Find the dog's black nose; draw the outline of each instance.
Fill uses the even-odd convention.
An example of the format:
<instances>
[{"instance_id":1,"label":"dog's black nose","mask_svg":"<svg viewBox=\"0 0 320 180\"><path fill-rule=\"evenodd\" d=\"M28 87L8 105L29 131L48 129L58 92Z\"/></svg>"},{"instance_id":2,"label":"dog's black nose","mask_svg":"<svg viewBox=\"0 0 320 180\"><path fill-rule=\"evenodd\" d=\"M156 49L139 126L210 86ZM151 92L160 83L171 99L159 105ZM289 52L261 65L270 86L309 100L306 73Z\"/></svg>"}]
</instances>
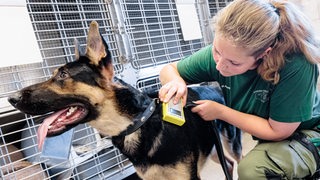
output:
<instances>
[{"instance_id":1,"label":"dog's black nose","mask_svg":"<svg viewBox=\"0 0 320 180\"><path fill-rule=\"evenodd\" d=\"M16 106L19 101L21 101L22 96L21 95L19 92L17 92L12 95L8 97L8 101L12 106L16 107Z\"/></svg>"}]
</instances>

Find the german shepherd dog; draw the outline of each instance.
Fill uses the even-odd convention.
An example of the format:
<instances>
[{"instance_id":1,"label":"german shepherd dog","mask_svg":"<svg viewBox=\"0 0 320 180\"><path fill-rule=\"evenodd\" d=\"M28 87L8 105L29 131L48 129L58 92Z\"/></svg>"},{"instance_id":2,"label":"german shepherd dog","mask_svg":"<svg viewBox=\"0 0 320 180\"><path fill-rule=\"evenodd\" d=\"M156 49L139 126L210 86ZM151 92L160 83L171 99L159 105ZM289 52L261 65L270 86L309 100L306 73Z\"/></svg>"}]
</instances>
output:
<instances>
[{"instance_id":1,"label":"german shepherd dog","mask_svg":"<svg viewBox=\"0 0 320 180\"><path fill-rule=\"evenodd\" d=\"M113 143L132 163L141 179L152 180L160 179L177 180L200 179L200 171L214 148L214 144L217 139L214 134L213 123L201 119L198 115L193 113L188 108L184 109L186 121L181 127L162 120L162 104L150 97L147 93L143 93L114 77L114 73L111 56L106 43L100 34L98 25L94 20L90 25L87 40L87 45L85 55L80 54L76 45L76 61L70 62L55 70L52 77L47 81L26 87L7 99L14 107L23 112L32 115L37 115L55 112L46 118L38 130L38 144L40 148L46 136L58 135L81 123L87 123L98 130L101 135L111 137ZM228 138L229 143L233 148L232 154L239 158L241 149L240 138ZM188 102L199 99L199 93L192 89L188 89ZM235 130L229 127L228 133Z\"/></svg>"}]
</instances>

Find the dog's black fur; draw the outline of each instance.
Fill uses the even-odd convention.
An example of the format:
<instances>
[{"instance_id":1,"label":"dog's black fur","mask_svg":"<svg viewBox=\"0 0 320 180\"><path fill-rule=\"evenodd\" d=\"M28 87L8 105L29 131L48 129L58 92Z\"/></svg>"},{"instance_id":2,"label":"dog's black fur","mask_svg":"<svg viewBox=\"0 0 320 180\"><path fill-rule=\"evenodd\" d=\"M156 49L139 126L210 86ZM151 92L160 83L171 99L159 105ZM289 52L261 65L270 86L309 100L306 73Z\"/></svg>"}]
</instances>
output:
<instances>
[{"instance_id":1,"label":"dog's black fur","mask_svg":"<svg viewBox=\"0 0 320 180\"><path fill-rule=\"evenodd\" d=\"M163 121L162 118L161 103L156 103L156 107L153 113L138 130L130 134L123 134L127 129L135 123L135 118L145 111L146 109L153 101L148 95L139 91L120 80L115 80L113 76L113 70L112 61L109 50L99 32L97 23L93 22L90 26L87 43L86 55L81 55L76 51L76 61L68 63L55 71L52 78L44 82L27 87L18 92L9 98L9 102L16 108L25 113L33 115L43 114L74 106L78 107L79 112L79 117L55 125L48 131L48 135L57 135L71 128L80 123L87 123L98 130L103 136L111 136L113 144L132 162L139 176L144 179L170 179L175 180L200 179L199 173L211 152L213 148L215 139L212 123L201 119L198 115L193 113L187 108L184 109L186 120L185 125L179 126ZM200 98L199 89L193 89L191 87L188 91L188 101L196 100ZM229 142L232 146L237 145L233 152L239 158L241 149L240 138L236 138ZM200 89L202 94L211 94L210 88ZM233 126L228 126L232 131L235 130Z\"/></svg>"}]
</instances>

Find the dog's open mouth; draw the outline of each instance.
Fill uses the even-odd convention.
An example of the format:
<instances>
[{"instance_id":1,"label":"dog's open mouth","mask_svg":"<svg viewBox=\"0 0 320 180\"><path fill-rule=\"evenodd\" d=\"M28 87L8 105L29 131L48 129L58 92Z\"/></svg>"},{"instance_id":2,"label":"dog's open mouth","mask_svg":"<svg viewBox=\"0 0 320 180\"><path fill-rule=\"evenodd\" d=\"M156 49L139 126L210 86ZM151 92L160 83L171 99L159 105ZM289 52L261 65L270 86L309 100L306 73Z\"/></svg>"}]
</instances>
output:
<instances>
[{"instance_id":1,"label":"dog's open mouth","mask_svg":"<svg viewBox=\"0 0 320 180\"><path fill-rule=\"evenodd\" d=\"M67 125L75 124L75 123L80 121L84 118L85 118L88 113L87 109L80 105L76 105L65 108L59 111L55 112L46 118L44 120L38 129L37 135L38 137L38 145L39 149L41 149L45 139L47 135L52 135L60 133L65 129L66 129Z\"/></svg>"}]
</instances>

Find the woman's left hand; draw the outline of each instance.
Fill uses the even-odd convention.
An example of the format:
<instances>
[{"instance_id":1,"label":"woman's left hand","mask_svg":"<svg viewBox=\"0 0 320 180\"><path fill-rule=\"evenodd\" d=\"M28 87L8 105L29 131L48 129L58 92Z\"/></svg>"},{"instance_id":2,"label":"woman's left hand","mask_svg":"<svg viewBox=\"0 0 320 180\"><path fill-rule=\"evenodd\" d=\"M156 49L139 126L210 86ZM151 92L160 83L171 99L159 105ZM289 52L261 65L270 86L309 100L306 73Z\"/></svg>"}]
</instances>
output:
<instances>
[{"instance_id":1,"label":"woman's left hand","mask_svg":"<svg viewBox=\"0 0 320 180\"><path fill-rule=\"evenodd\" d=\"M197 100L199 101L194 101L195 105L196 104L198 105L194 107L190 110L195 113L196 113L203 119L207 121L216 120L214 119L219 119L219 114L220 116L222 110L224 106L224 105L221 104L214 101L208 100Z\"/></svg>"}]
</instances>

